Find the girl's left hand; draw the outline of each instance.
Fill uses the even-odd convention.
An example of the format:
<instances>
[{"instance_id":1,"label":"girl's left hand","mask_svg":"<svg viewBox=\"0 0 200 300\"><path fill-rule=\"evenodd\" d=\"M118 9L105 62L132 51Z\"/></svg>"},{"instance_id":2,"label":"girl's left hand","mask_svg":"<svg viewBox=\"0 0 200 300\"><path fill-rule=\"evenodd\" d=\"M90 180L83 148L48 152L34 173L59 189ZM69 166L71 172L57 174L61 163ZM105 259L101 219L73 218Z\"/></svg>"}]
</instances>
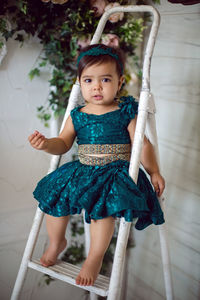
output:
<instances>
[{"instance_id":1,"label":"girl's left hand","mask_svg":"<svg viewBox=\"0 0 200 300\"><path fill-rule=\"evenodd\" d=\"M162 194L164 190L165 186L165 181L164 179L159 172L155 172L150 175L151 177L151 181L154 187L156 193L159 198Z\"/></svg>"}]
</instances>

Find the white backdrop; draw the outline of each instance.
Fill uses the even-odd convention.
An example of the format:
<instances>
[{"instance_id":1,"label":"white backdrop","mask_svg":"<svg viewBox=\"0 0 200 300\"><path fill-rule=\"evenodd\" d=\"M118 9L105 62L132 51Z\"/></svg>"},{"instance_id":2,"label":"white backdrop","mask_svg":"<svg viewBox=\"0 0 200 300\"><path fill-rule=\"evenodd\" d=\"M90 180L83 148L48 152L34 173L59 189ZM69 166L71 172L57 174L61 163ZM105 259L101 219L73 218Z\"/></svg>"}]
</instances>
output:
<instances>
[{"instance_id":1,"label":"white backdrop","mask_svg":"<svg viewBox=\"0 0 200 300\"><path fill-rule=\"evenodd\" d=\"M200 93L199 76L200 70L199 35L200 21L198 13L200 9L200 5L187 6L173 5L166 1L161 1L161 6L157 6L161 14L161 24L152 61L151 81L152 91L155 97L157 109L157 124L162 171L167 183L166 192L166 200L172 268L175 292L175 299L194 300L198 299L199 291L200 267L199 248L200 250L199 235L200 183L200 162L199 157L200 145L200 124L199 97ZM36 107L45 103L48 93L48 86L49 72L44 73L40 78L36 78L31 82L28 77L29 70L34 67L41 48L37 41L33 40L27 43L21 48L17 42L10 40L7 44L8 52L0 67L0 143L1 147L0 166L0 187L1 191L0 214L0 281L1 299L9 299L33 217L35 212L36 204L31 195L36 183L47 172L50 156L44 153L33 150L27 143L27 137L35 129L40 130L49 136L49 129L45 129L36 116ZM162 300L165 295L158 234L157 229L153 226L142 232L135 232L136 247L129 251L129 258L127 300L138 299ZM41 275L31 269L21 299L54 299L59 296L59 300L66 299L71 296L75 300L81 299L82 291L60 282L52 282L49 286L37 284L41 281ZM43 227L40 237L37 251L41 252L44 246L45 236Z\"/></svg>"}]
</instances>

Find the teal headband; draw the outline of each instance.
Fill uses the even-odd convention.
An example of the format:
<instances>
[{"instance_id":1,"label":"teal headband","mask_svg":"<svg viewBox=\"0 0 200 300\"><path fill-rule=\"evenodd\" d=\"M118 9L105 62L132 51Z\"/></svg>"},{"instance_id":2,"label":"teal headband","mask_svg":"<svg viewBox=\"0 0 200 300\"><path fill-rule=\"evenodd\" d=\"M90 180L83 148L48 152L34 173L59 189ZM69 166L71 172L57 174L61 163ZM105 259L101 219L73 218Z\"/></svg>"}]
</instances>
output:
<instances>
[{"instance_id":1,"label":"teal headband","mask_svg":"<svg viewBox=\"0 0 200 300\"><path fill-rule=\"evenodd\" d=\"M119 65L121 69L121 73L123 74L123 65L118 55L112 52L112 48L103 49L100 45L99 46L92 48L87 51L80 53L80 54L77 60L77 66L78 66L80 61L85 55L91 56L108 55L109 55L115 59Z\"/></svg>"}]
</instances>

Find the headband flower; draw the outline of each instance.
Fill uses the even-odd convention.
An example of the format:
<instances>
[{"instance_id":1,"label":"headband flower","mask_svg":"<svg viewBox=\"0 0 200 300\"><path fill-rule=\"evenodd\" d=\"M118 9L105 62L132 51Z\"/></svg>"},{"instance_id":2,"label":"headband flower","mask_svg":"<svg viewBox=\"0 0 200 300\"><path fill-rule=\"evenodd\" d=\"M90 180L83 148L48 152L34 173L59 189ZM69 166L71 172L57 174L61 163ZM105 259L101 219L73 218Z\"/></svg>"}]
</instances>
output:
<instances>
[{"instance_id":1,"label":"headband flower","mask_svg":"<svg viewBox=\"0 0 200 300\"><path fill-rule=\"evenodd\" d=\"M103 49L100 45L99 46L92 48L84 52L81 52L77 60L77 66L82 58L87 55L90 56L108 55L109 55L115 59L120 66L121 70L121 73L123 73L123 65L118 55L114 53L113 54L112 48Z\"/></svg>"}]
</instances>

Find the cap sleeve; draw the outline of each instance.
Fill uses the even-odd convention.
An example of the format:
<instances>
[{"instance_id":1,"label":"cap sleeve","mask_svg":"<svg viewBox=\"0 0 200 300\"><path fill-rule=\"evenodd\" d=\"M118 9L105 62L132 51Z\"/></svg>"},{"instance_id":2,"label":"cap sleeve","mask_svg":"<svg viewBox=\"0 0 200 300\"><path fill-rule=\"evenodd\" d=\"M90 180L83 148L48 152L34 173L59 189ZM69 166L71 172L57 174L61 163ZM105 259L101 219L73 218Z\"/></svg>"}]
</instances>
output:
<instances>
[{"instance_id":1,"label":"cap sleeve","mask_svg":"<svg viewBox=\"0 0 200 300\"><path fill-rule=\"evenodd\" d=\"M80 106L76 107L75 108L71 110L70 115L72 119L73 124L75 129L75 131L77 131L78 121L78 114L77 114L80 107Z\"/></svg>"},{"instance_id":2,"label":"cap sleeve","mask_svg":"<svg viewBox=\"0 0 200 300\"><path fill-rule=\"evenodd\" d=\"M135 98L134 98L131 96L122 96L124 97L120 97L119 104L120 109L121 107L121 112L125 114L126 117L130 120L135 118L135 114L136 116L138 113L138 103Z\"/></svg>"},{"instance_id":3,"label":"cap sleeve","mask_svg":"<svg viewBox=\"0 0 200 300\"><path fill-rule=\"evenodd\" d=\"M75 108L71 110L70 115L72 118L73 119L75 115L77 110L78 110L79 107L75 107Z\"/></svg>"}]
</instances>

